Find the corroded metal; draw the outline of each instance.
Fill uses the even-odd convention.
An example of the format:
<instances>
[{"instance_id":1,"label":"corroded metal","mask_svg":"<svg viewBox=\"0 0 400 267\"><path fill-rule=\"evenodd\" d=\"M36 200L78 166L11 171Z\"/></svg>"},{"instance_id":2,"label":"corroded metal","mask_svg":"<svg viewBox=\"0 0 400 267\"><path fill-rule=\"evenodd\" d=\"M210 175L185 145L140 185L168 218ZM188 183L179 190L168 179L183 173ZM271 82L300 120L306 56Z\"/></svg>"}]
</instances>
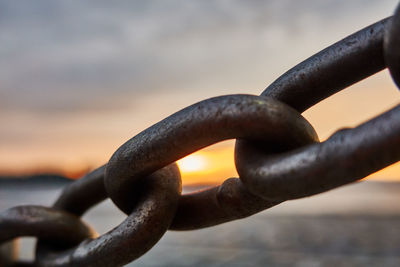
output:
<instances>
[{"instance_id":1,"label":"corroded metal","mask_svg":"<svg viewBox=\"0 0 400 267\"><path fill-rule=\"evenodd\" d=\"M238 219L244 218L274 206L280 203L280 201L272 201L266 200L249 192L239 178L229 178L219 186L193 193L184 195L180 199L178 209L170 229L173 230L193 230L216 225Z\"/></svg>"},{"instance_id":2,"label":"corroded metal","mask_svg":"<svg viewBox=\"0 0 400 267\"><path fill-rule=\"evenodd\" d=\"M236 144L235 155L235 163L241 179L249 190L260 197L272 201L281 201L308 196L326 191L345 184L361 179L374 172L400 160L400 119L400 106L396 106L390 111L354 129L341 130L334 134L325 142L290 151L283 149L281 154L264 148L253 142L238 140ZM391 29L395 28L391 18L387 18L368 27L336 43L297 65L285 73L269 86L262 94L287 103L301 112L331 95L360 80L384 68L385 64L383 56L384 52L383 41L386 26L392 25ZM394 51L400 51L398 46Z\"/></svg>"},{"instance_id":3,"label":"corroded metal","mask_svg":"<svg viewBox=\"0 0 400 267\"><path fill-rule=\"evenodd\" d=\"M85 240L78 245L67 250L60 251L52 251L49 246L42 246L39 244L37 251L37 261L40 266L97 266L122 266L130 262L139 257L149 250L159 240L169 227L174 217L178 203L181 190L181 183L179 171L176 164L172 164L162 169L155 172L144 179L137 185L141 189L134 192L138 194L136 204L130 214L121 224L105 234L97 238ZM62 209L60 201L57 208Z\"/></svg>"},{"instance_id":4,"label":"corroded metal","mask_svg":"<svg viewBox=\"0 0 400 267\"><path fill-rule=\"evenodd\" d=\"M75 245L83 240L87 238L95 237L97 234L87 225L81 221L78 217L62 211L50 208L38 206L27 206L17 206L0 213L0 243L12 240L14 238L24 236L32 236L41 238L45 240L50 240L56 244L53 245Z\"/></svg>"},{"instance_id":5,"label":"corroded metal","mask_svg":"<svg viewBox=\"0 0 400 267\"><path fill-rule=\"evenodd\" d=\"M304 111L308 108L331 95L385 68L385 64L383 56L383 38L385 29L392 18L386 18L359 31L328 47L295 66L281 76L264 90L261 95L272 97L289 105L300 112Z\"/></svg>"},{"instance_id":6,"label":"corroded metal","mask_svg":"<svg viewBox=\"0 0 400 267\"><path fill-rule=\"evenodd\" d=\"M0 260L1 266L33 266L33 263L14 262L16 254L15 242L11 241L15 238L27 236L40 237L49 245L59 248L65 249L78 244L87 238L92 238L98 235L90 227L81 221L78 217L62 211L50 208L38 206L30 206L17 206L0 213L0 244L4 244L1 247Z\"/></svg>"},{"instance_id":7,"label":"corroded metal","mask_svg":"<svg viewBox=\"0 0 400 267\"><path fill-rule=\"evenodd\" d=\"M247 95L228 95L205 100L188 107L168 117L129 140L116 151L109 162L66 187L52 208L33 206L16 207L0 214L0 266L121 266L132 261L147 252L162 236L168 229L187 230L206 227L245 217L288 200L317 194L357 180L400 160L400 105L355 128L340 130L320 144L314 128L299 114L329 96L381 70L387 66L396 84L400 83L400 5L393 16L380 21L332 45L294 67L280 77L259 96ZM222 185L182 196L180 174L175 161L202 148L220 141L236 138L235 161L240 178L228 178ZM87 210L108 197L129 216L119 226L99 237L79 219ZM34 236L39 238L35 261L31 263L17 262L13 256L15 243L4 243L20 236Z\"/></svg>"},{"instance_id":8,"label":"corroded metal","mask_svg":"<svg viewBox=\"0 0 400 267\"><path fill-rule=\"evenodd\" d=\"M391 22L388 26L386 32L384 41L385 59L387 65L395 83L400 89L400 29L400 3L395 12L395 14Z\"/></svg>"},{"instance_id":9,"label":"corroded metal","mask_svg":"<svg viewBox=\"0 0 400 267\"><path fill-rule=\"evenodd\" d=\"M94 206L107 198L103 180L104 180L104 175L105 165L104 165L89 173L83 177L66 186L63 190L60 196L55 203L53 207L55 208L64 210L79 216L83 215L88 209Z\"/></svg>"},{"instance_id":10,"label":"corroded metal","mask_svg":"<svg viewBox=\"0 0 400 267\"><path fill-rule=\"evenodd\" d=\"M230 178L219 186L188 194L182 195L179 200L177 211L169 229L174 230L192 230L212 226L237 219L246 217L278 204L276 201L268 201L252 194L246 189L238 178ZM102 166L73 183L67 186L53 207L70 212L77 215L82 215L90 208L107 198L103 181L104 177L103 172L105 166ZM102 188L98 190L93 190L93 188ZM79 203L82 202L82 207ZM78 204L78 207L73 204Z\"/></svg>"},{"instance_id":11,"label":"corroded metal","mask_svg":"<svg viewBox=\"0 0 400 267\"><path fill-rule=\"evenodd\" d=\"M258 146L247 141L238 142L236 148L236 166L241 179L251 192L269 201L282 201L314 195L363 178L368 175L400 160L400 104L389 111L353 129L345 129L337 132L324 142L311 145L294 150L277 153Z\"/></svg>"},{"instance_id":12,"label":"corroded metal","mask_svg":"<svg viewBox=\"0 0 400 267\"><path fill-rule=\"evenodd\" d=\"M237 138L243 138L251 140L263 140L263 145L270 147L282 146L288 149L295 147L312 143L318 140L316 133L312 127L298 112L286 105L270 98L247 95L227 95L202 101L186 108L170 116L142 132L125 143L116 151L107 164L104 181L108 195L123 212L129 213L136 202L136 194L132 194L132 189L147 175L195 151L222 140Z\"/></svg>"}]
</instances>

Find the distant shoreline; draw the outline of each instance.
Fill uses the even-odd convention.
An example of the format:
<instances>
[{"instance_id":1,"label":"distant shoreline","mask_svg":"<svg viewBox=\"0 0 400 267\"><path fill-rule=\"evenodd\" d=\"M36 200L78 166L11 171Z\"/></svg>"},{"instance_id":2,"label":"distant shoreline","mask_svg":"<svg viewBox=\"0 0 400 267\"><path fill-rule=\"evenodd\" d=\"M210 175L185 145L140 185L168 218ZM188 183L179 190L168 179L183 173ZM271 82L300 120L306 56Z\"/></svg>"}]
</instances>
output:
<instances>
[{"instance_id":1,"label":"distant shoreline","mask_svg":"<svg viewBox=\"0 0 400 267\"><path fill-rule=\"evenodd\" d=\"M73 180L69 178L60 175L52 174L37 174L39 175L23 176L0 176L0 186L13 185L26 185L39 184L43 184L62 185L71 183Z\"/></svg>"},{"instance_id":2,"label":"distant shoreline","mask_svg":"<svg viewBox=\"0 0 400 267\"><path fill-rule=\"evenodd\" d=\"M6 175L0 176L0 187L7 186L30 185L66 185L71 183L76 180L57 174L36 174L32 175L24 175L18 176ZM387 189L400 190L400 182L394 181L384 181L366 180L362 180L351 183L353 185L358 183L363 184L363 187L381 187ZM208 184L197 183L193 184L183 184L184 193L188 193L206 189L214 187L220 184ZM345 187L349 185L345 185Z\"/></svg>"}]
</instances>

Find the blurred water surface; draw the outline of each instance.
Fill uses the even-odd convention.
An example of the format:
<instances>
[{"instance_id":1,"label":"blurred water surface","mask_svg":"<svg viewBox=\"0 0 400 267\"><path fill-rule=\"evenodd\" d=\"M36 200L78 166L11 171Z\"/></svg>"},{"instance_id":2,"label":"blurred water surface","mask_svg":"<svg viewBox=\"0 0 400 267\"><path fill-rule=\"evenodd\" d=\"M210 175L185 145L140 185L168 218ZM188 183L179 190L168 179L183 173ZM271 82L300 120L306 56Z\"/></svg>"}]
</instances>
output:
<instances>
[{"instance_id":1,"label":"blurred water surface","mask_svg":"<svg viewBox=\"0 0 400 267\"><path fill-rule=\"evenodd\" d=\"M295 266L400 266L400 183L361 182L309 198L287 202L248 218L201 230L185 232L167 232L157 245L142 257L127 266ZM0 188L0 211L16 205L30 204L51 205L61 191L60 186L41 184L34 186L4 186ZM89 211L83 218L100 233L105 233L120 223L126 217L108 200ZM24 259L32 259L34 238L23 238L20 255Z\"/></svg>"}]
</instances>

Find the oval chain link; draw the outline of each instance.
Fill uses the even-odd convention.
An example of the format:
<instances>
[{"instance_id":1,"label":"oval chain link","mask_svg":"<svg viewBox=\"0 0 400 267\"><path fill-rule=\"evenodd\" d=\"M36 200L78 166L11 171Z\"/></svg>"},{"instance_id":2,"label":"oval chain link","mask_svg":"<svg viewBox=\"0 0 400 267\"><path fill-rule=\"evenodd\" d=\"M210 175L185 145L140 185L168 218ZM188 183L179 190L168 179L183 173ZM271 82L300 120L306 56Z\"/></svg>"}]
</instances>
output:
<instances>
[{"instance_id":1,"label":"oval chain link","mask_svg":"<svg viewBox=\"0 0 400 267\"><path fill-rule=\"evenodd\" d=\"M230 95L213 98L199 102L172 115L130 139L115 152L108 163L66 187L52 208L33 206L14 207L0 214L0 263L6 266L121 266L141 256L159 240L167 229L186 230L202 228L248 216L287 200L317 194L357 180L400 160L400 105L353 129L340 130L320 144L312 126L299 114L333 94L387 67L399 88L400 80L400 5L393 16L380 21L353 34L325 49L294 67L280 77L259 96L245 95ZM237 139L235 151L235 162L240 178L230 178L220 185L206 190L181 196L181 182L176 160L205 147L226 139ZM79 219L87 210L108 197L128 216L120 225L98 238L94 231ZM12 239L21 236L34 236L39 238L35 263L21 263L13 260L15 248Z\"/></svg>"}]
</instances>

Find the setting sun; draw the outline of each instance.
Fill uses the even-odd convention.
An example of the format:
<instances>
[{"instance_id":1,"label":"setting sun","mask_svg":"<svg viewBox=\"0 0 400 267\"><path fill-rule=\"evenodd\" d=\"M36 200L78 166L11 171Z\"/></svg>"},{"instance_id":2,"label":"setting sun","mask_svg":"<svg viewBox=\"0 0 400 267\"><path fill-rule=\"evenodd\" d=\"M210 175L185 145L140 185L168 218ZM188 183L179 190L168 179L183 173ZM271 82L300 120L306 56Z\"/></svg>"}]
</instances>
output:
<instances>
[{"instance_id":1,"label":"setting sun","mask_svg":"<svg viewBox=\"0 0 400 267\"><path fill-rule=\"evenodd\" d=\"M182 174L182 181L184 185L203 184L219 184L228 178L233 177L237 177L237 175L234 163L234 140L227 140L200 150L183 158L177 162Z\"/></svg>"},{"instance_id":2,"label":"setting sun","mask_svg":"<svg viewBox=\"0 0 400 267\"><path fill-rule=\"evenodd\" d=\"M178 161L178 164L181 171L186 173L202 171L206 166L207 165L206 162L207 161L205 157L201 155L193 155L193 154L186 157L185 157Z\"/></svg>"}]
</instances>

